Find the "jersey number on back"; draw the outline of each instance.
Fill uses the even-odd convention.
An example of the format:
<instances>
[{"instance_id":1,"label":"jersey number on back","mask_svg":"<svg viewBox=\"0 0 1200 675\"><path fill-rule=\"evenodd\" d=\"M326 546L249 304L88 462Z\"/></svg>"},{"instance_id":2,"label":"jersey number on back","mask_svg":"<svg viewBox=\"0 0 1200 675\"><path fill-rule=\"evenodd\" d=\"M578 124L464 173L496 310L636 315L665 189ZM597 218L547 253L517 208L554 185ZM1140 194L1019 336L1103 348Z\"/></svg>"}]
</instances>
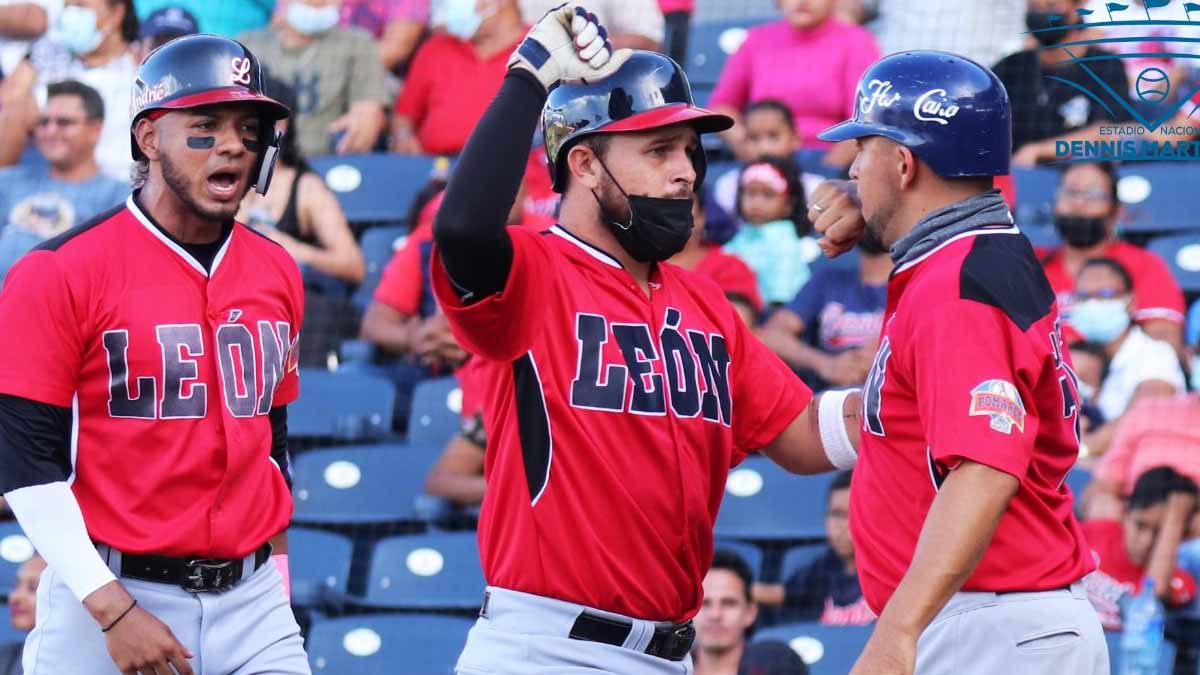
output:
<instances>
[{"instance_id":1,"label":"jersey number on back","mask_svg":"<svg viewBox=\"0 0 1200 675\"><path fill-rule=\"evenodd\" d=\"M882 389L885 381L887 362L892 352L889 338L885 337L881 343L876 356L864 385L863 396L863 414L865 426L870 433L879 436L885 436L885 430L881 419Z\"/></svg>"}]
</instances>

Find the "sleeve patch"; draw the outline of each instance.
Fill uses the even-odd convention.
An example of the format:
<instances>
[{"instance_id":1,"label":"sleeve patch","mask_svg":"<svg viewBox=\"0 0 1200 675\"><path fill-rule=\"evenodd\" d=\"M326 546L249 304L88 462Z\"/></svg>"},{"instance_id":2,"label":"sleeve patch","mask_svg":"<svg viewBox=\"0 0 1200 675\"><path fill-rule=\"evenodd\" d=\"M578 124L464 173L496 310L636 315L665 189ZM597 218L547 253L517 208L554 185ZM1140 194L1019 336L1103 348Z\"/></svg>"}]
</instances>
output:
<instances>
[{"instance_id":1,"label":"sleeve patch","mask_svg":"<svg viewBox=\"0 0 1200 675\"><path fill-rule=\"evenodd\" d=\"M1023 433L1026 411L1019 393L1014 385L1004 380L993 379L982 382L972 389L969 416L988 416L990 420L990 427L1000 433L1011 434L1012 428L1016 427L1019 433Z\"/></svg>"}]
</instances>

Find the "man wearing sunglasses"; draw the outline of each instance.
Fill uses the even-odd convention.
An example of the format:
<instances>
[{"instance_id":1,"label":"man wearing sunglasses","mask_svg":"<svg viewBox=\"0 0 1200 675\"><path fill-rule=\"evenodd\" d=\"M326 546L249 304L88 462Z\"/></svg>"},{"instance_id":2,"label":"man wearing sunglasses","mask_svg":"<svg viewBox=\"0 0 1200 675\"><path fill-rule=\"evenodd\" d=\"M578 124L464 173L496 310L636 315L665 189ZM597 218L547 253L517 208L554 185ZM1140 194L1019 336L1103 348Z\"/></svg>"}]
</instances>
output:
<instances>
[{"instance_id":1,"label":"man wearing sunglasses","mask_svg":"<svg viewBox=\"0 0 1200 675\"><path fill-rule=\"evenodd\" d=\"M105 113L102 97L93 88L72 79L49 85L47 101L37 118L34 137L37 148L45 161L0 169L0 255L0 283L17 259L37 244L83 222L123 201L128 194L128 185L101 173L95 158L95 149L99 141Z\"/></svg>"}]
</instances>

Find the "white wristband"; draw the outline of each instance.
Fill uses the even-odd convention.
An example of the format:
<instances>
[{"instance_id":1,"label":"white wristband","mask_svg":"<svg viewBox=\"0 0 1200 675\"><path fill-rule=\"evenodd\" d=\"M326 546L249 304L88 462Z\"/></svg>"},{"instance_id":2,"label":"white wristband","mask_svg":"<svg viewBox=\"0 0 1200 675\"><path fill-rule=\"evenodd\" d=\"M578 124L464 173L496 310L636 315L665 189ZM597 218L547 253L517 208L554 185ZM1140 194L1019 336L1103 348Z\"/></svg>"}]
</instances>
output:
<instances>
[{"instance_id":1,"label":"white wristband","mask_svg":"<svg viewBox=\"0 0 1200 675\"><path fill-rule=\"evenodd\" d=\"M853 469L857 460L857 452L852 443L846 430L843 412L845 398L860 389L827 390L820 397L818 411L818 427L824 450L832 465L839 469Z\"/></svg>"},{"instance_id":2,"label":"white wristband","mask_svg":"<svg viewBox=\"0 0 1200 675\"><path fill-rule=\"evenodd\" d=\"M99 554L88 534L78 502L66 482L58 482L26 487L8 492L4 496L25 533L37 551L80 601L102 586L116 578Z\"/></svg>"}]
</instances>

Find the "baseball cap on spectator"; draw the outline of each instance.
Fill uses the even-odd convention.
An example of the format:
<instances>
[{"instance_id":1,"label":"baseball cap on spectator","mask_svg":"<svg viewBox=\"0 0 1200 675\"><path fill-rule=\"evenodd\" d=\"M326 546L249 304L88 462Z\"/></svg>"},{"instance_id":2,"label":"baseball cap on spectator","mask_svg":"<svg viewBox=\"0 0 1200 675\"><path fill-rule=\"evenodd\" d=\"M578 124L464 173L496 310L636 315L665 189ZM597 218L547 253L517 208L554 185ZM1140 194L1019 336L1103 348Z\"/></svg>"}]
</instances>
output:
<instances>
[{"instance_id":1,"label":"baseball cap on spectator","mask_svg":"<svg viewBox=\"0 0 1200 675\"><path fill-rule=\"evenodd\" d=\"M747 646L739 665L738 673L748 675L808 675L810 671L804 661L793 649L783 642L770 640L753 643Z\"/></svg>"},{"instance_id":2,"label":"baseball cap on spectator","mask_svg":"<svg viewBox=\"0 0 1200 675\"><path fill-rule=\"evenodd\" d=\"M140 24L139 39L155 38L160 42L165 42L175 38L199 32L198 23L194 16L185 9L178 7L164 7L153 12Z\"/></svg>"}]
</instances>

